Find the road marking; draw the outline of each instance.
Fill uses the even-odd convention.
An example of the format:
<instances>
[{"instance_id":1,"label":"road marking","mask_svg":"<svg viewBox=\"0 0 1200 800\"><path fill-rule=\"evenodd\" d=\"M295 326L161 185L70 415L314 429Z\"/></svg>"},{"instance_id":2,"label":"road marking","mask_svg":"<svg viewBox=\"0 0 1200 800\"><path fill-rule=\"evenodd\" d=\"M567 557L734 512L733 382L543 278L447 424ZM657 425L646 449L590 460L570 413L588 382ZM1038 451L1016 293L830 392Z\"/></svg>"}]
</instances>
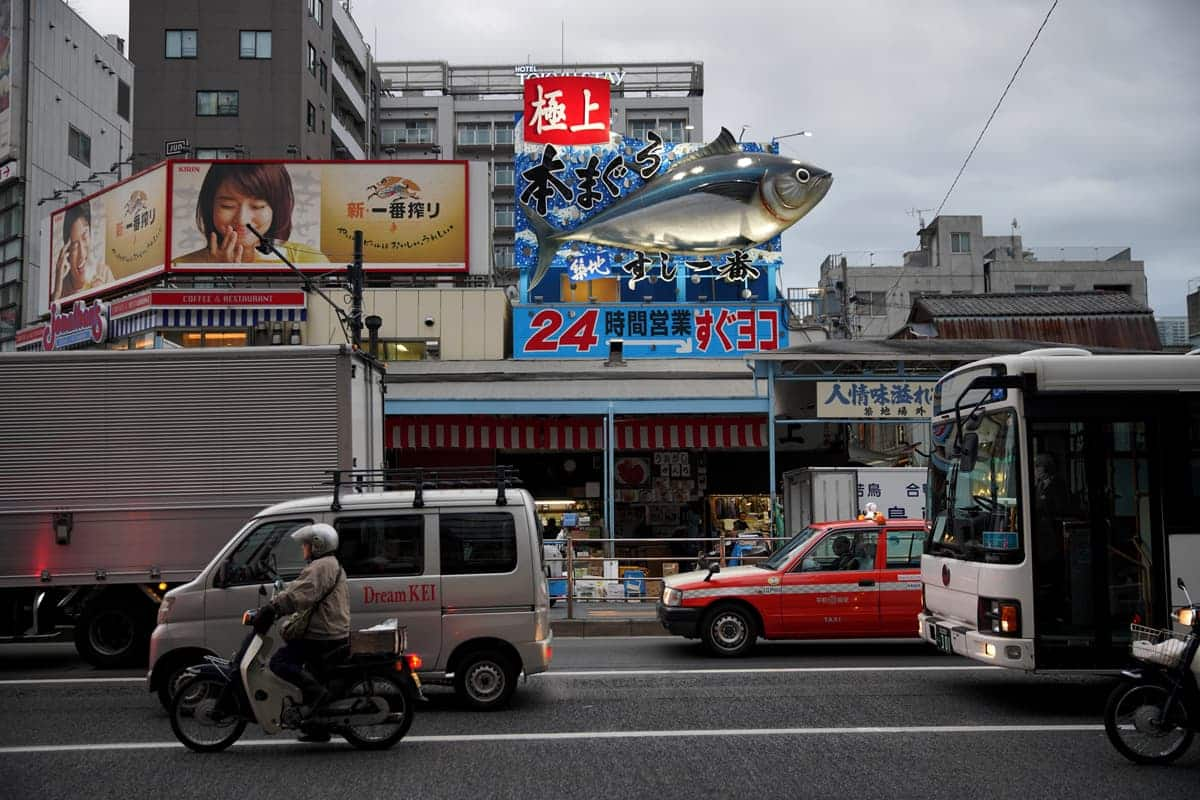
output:
<instances>
[{"instance_id":1,"label":"road marking","mask_svg":"<svg viewBox=\"0 0 1200 800\"><path fill-rule=\"evenodd\" d=\"M1103 731L1103 724L1064 724L1060 725L981 725L788 728L721 729L618 731L587 731L409 736L402 741L412 744L441 744L612 739L812 736L841 735L910 735L1026 733L1089 733ZM0 747L0 755L171 749L182 749L183 745L174 741L112 743ZM235 747L287 746L297 744L294 739L257 739L238 742Z\"/></svg>"}]
</instances>

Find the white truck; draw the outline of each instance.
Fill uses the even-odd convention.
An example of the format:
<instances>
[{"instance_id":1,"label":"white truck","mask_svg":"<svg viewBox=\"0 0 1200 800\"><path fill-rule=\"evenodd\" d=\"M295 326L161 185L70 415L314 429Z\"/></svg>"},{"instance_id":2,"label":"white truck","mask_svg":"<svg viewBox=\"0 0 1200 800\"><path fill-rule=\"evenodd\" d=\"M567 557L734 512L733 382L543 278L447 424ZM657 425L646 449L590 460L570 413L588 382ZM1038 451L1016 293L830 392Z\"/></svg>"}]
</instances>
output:
<instances>
[{"instance_id":1,"label":"white truck","mask_svg":"<svg viewBox=\"0 0 1200 800\"><path fill-rule=\"evenodd\" d=\"M72 625L78 653L95 666L144 664L158 606L167 589L193 579L248 519L267 505L319 492L329 470L383 467L383 367L346 346L277 347L23 353L0 353L0 455L0 641L62 636L61 626Z\"/></svg>"},{"instance_id":2,"label":"white truck","mask_svg":"<svg viewBox=\"0 0 1200 800\"><path fill-rule=\"evenodd\" d=\"M788 471L783 474L783 497L785 533L789 538L813 522L847 520L855 519L867 504L873 502L886 518L925 519L927 471L923 468L895 467L807 467Z\"/></svg>"}]
</instances>

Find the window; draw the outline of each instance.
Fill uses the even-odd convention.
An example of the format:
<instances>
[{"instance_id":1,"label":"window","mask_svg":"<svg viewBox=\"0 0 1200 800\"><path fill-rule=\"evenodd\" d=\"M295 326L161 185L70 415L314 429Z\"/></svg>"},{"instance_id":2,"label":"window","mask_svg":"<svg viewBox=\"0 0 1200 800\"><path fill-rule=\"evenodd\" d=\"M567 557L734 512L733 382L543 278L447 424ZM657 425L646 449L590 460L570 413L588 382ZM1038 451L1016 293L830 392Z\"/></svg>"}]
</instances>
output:
<instances>
[{"instance_id":1,"label":"window","mask_svg":"<svg viewBox=\"0 0 1200 800\"><path fill-rule=\"evenodd\" d=\"M1072 284L1064 284L1059 286L1058 291L1074 291L1076 285Z\"/></svg>"},{"instance_id":2,"label":"window","mask_svg":"<svg viewBox=\"0 0 1200 800\"><path fill-rule=\"evenodd\" d=\"M424 517L419 515L404 516L352 517L336 520L335 527L339 536L338 556L349 577L362 577L376 575L421 575L424 571Z\"/></svg>"},{"instance_id":3,"label":"window","mask_svg":"<svg viewBox=\"0 0 1200 800\"><path fill-rule=\"evenodd\" d=\"M970 253L970 233L958 233L951 233L951 253Z\"/></svg>"},{"instance_id":4,"label":"window","mask_svg":"<svg viewBox=\"0 0 1200 800\"><path fill-rule=\"evenodd\" d=\"M497 268L512 268L514 265L514 249L513 245L494 245L494 266Z\"/></svg>"},{"instance_id":5,"label":"window","mask_svg":"<svg viewBox=\"0 0 1200 800\"><path fill-rule=\"evenodd\" d=\"M321 88L326 91L328 90L328 67L326 62L323 59L319 61L318 68L318 78Z\"/></svg>"},{"instance_id":6,"label":"window","mask_svg":"<svg viewBox=\"0 0 1200 800\"><path fill-rule=\"evenodd\" d=\"M494 227L508 227L510 228L515 226L515 209L513 204L509 203L496 203L494 207Z\"/></svg>"},{"instance_id":7,"label":"window","mask_svg":"<svg viewBox=\"0 0 1200 800\"><path fill-rule=\"evenodd\" d=\"M316 50L310 41L307 45L307 51L308 55L307 60L307 69L313 76L317 76L317 64L318 60Z\"/></svg>"},{"instance_id":8,"label":"window","mask_svg":"<svg viewBox=\"0 0 1200 800\"><path fill-rule=\"evenodd\" d=\"M457 140L460 145L488 145L492 143L491 130L491 123L484 122L482 123L460 123L457 127Z\"/></svg>"},{"instance_id":9,"label":"window","mask_svg":"<svg viewBox=\"0 0 1200 800\"><path fill-rule=\"evenodd\" d=\"M165 30L165 55L166 59L197 58L197 30Z\"/></svg>"},{"instance_id":10,"label":"window","mask_svg":"<svg viewBox=\"0 0 1200 800\"><path fill-rule=\"evenodd\" d=\"M316 125L316 112L315 108L311 102L307 102L306 122L308 131L315 131Z\"/></svg>"},{"instance_id":11,"label":"window","mask_svg":"<svg viewBox=\"0 0 1200 800\"><path fill-rule=\"evenodd\" d=\"M1097 291L1114 291L1132 295L1132 288L1130 284L1116 284L1112 285L1100 284L1096 284L1093 288Z\"/></svg>"},{"instance_id":12,"label":"window","mask_svg":"<svg viewBox=\"0 0 1200 800\"><path fill-rule=\"evenodd\" d=\"M919 568L921 563L921 555L923 551L924 531L888 531L887 536L887 555L886 568Z\"/></svg>"},{"instance_id":13,"label":"window","mask_svg":"<svg viewBox=\"0 0 1200 800\"><path fill-rule=\"evenodd\" d=\"M239 110L239 91L196 91L196 116L238 116Z\"/></svg>"},{"instance_id":14,"label":"window","mask_svg":"<svg viewBox=\"0 0 1200 800\"><path fill-rule=\"evenodd\" d=\"M441 569L443 575L508 573L515 569L517 562L515 525L512 513L500 512L466 513L441 514L439 521Z\"/></svg>"},{"instance_id":15,"label":"window","mask_svg":"<svg viewBox=\"0 0 1200 800\"><path fill-rule=\"evenodd\" d=\"M238 158L240 154L236 149L230 148L203 148L197 147L195 150L195 159L202 159L216 160L227 159L234 159Z\"/></svg>"},{"instance_id":16,"label":"window","mask_svg":"<svg viewBox=\"0 0 1200 800\"><path fill-rule=\"evenodd\" d=\"M687 140L685 125L686 121L682 119L666 119L644 118L642 119L630 119L626 125L627 135L631 138L645 140L650 131L656 132L667 142L683 142Z\"/></svg>"},{"instance_id":17,"label":"window","mask_svg":"<svg viewBox=\"0 0 1200 800\"><path fill-rule=\"evenodd\" d=\"M1014 293L1040 293L1049 291L1049 285L1014 284Z\"/></svg>"},{"instance_id":18,"label":"window","mask_svg":"<svg viewBox=\"0 0 1200 800\"><path fill-rule=\"evenodd\" d=\"M496 123L494 134L495 144L506 144L510 145L514 143L514 124Z\"/></svg>"},{"instance_id":19,"label":"window","mask_svg":"<svg viewBox=\"0 0 1200 800\"><path fill-rule=\"evenodd\" d=\"M0 212L0 240L5 240L22 233L23 219L23 206L17 205L6 209Z\"/></svg>"},{"instance_id":20,"label":"window","mask_svg":"<svg viewBox=\"0 0 1200 800\"><path fill-rule=\"evenodd\" d=\"M793 571L807 572L869 570L873 569L879 533L876 529L871 531L837 531L829 533L809 551Z\"/></svg>"},{"instance_id":21,"label":"window","mask_svg":"<svg viewBox=\"0 0 1200 800\"><path fill-rule=\"evenodd\" d=\"M861 316L887 316L887 293L883 291L856 291L853 296L856 301L857 313Z\"/></svg>"},{"instance_id":22,"label":"window","mask_svg":"<svg viewBox=\"0 0 1200 800\"><path fill-rule=\"evenodd\" d=\"M272 570L285 579L297 577L304 566L302 547L290 538L289 534L303 525L311 524L311 519L267 521L249 533L236 547L222 566L223 585L251 584L270 581Z\"/></svg>"},{"instance_id":23,"label":"window","mask_svg":"<svg viewBox=\"0 0 1200 800\"><path fill-rule=\"evenodd\" d=\"M503 186L514 186L514 166L510 163L499 163L495 165L494 180L494 185L498 187Z\"/></svg>"},{"instance_id":24,"label":"window","mask_svg":"<svg viewBox=\"0 0 1200 800\"><path fill-rule=\"evenodd\" d=\"M324 11L324 0L308 0L308 13L314 20L319 27L323 27Z\"/></svg>"},{"instance_id":25,"label":"window","mask_svg":"<svg viewBox=\"0 0 1200 800\"><path fill-rule=\"evenodd\" d=\"M264 31L242 30L240 34L240 57L248 59L271 59L272 31Z\"/></svg>"},{"instance_id":26,"label":"window","mask_svg":"<svg viewBox=\"0 0 1200 800\"><path fill-rule=\"evenodd\" d=\"M424 144L433 143L433 120L408 120L399 123L395 126L386 127L382 129L381 134L384 145L403 144Z\"/></svg>"},{"instance_id":27,"label":"window","mask_svg":"<svg viewBox=\"0 0 1200 800\"><path fill-rule=\"evenodd\" d=\"M117 112L119 116L127 121L131 120L131 86L118 78L117 83Z\"/></svg>"},{"instance_id":28,"label":"window","mask_svg":"<svg viewBox=\"0 0 1200 800\"><path fill-rule=\"evenodd\" d=\"M416 361L436 359L439 344L437 340L405 341L393 341L380 341L381 360L385 362L404 361Z\"/></svg>"},{"instance_id":29,"label":"window","mask_svg":"<svg viewBox=\"0 0 1200 800\"><path fill-rule=\"evenodd\" d=\"M86 166L90 166L90 153L91 141L90 137L69 124L68 141L68 153L73 158Z\"/></svg>"}]
</instances>

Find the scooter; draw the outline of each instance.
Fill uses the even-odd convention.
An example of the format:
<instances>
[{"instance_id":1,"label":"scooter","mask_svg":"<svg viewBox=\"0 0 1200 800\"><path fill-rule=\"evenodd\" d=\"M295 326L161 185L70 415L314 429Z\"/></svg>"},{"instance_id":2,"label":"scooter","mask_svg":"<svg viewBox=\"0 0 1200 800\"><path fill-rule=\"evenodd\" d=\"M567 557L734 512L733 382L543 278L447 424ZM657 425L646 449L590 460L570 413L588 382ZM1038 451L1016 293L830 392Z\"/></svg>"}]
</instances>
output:
<instances>
[{"instance_id":1,"label":"scooter","mask_svg":"<svg viewBox=\"0 0 1200 800\"><path fill-rule=\"evenodd\" d=\"M367 642L367 652L336 651L324 660L313 676L328 689L327 698L311 710L303 706L301 689L273 674L268 663L279 639L270 632L276 616L272 606L244 612L242 624L253 627L232 661L208 655L205 663L188 668L170 707L170 724L175 735L186 747L199 752L220 752L236 742L251 721L259 725L268 735L295 729L306 733L321 732L341 735L357 749L384 750L401 740L411 726L416 701L420 696L420 682L414 671L421 665L418 654L405 654L406 630L393 619L352 636L352 643Z\"/></svg>"},{"instance_id":2,"label":"scooter","mask_svg":"<svg viewBox=\"0 0 1200 800\"><path fill-rule=\"evenodd\" d=\"M1197 651L1200 647L1200 606L1192 602L1183 579L1179 578L1176 585L1184 592L1187 606L1173 613L1171 617L1190 630L1186 635L1132 624L1131 653L1140 663L1139 667L1123 671L1124 680L1110 695L1105 712L1105 729L1111 743L1127 759L1140 764L1167 764L1184 755L1200 728L1200 663L1197 659Z\"/></svg>"}]
</instances>

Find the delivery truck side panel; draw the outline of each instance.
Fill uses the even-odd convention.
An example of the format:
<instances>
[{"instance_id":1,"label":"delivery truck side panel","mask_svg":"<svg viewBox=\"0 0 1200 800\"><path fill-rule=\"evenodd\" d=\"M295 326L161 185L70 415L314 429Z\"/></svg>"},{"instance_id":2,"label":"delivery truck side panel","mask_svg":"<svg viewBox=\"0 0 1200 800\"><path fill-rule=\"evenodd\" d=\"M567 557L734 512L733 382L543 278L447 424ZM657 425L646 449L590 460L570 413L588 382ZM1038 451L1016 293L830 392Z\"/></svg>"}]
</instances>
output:
<instances>
[{"instance_id":1,"label":"delivery truck side panel","mask_svg":"<svg viewBox=\"0 0 1200 800\"><path fill-rule=\"evenodd\" d=\"M129 663L139 657L152 630L156 606L166 588L195 576L246 519L266 505L320 491L326 470L383 465L382 371L366 359L341 347L277 347L196 350L102 351L0 354L0 381L7 393L0 417L0 503L0 638L50 634L56 624L74 620L80 653L99 666Z\"/></svg>"},{"instance_id":2,"label":"delivery truck side panel","mask_svg":"<svg viewBox=\"0 0 1200 800\"><path fill-rule=\"evenodd\" d=\"M787 535L794 535L810 523L854 519L870 501L876 503L879 512L890 518L918 519L925 517L925 494L926 472L923 468L901 467L808 467L785 472L783 476L784 517Z\"/></svg>"}]
</instances>

